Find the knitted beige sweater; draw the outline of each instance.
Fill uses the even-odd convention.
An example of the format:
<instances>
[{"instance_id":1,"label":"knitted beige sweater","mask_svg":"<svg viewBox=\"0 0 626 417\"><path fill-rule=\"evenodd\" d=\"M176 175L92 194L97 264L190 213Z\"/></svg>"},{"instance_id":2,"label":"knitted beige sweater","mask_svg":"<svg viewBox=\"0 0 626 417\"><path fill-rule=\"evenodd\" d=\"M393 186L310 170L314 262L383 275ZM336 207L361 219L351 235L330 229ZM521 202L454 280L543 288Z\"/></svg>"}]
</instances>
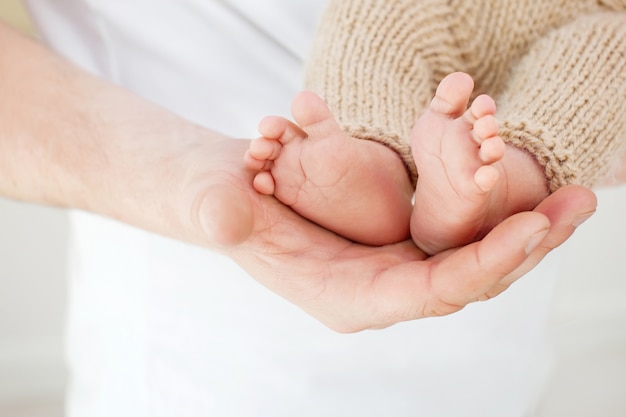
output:
<instances>
[{"instance_id":1,"label":"knitted beige sweater","mask_svg":"<svg viewBox=\"0 0 626 417\"><path fill-rule=\"evenodd\" d=\"M316 36L305 77L305 87L317 92L325 99L344 128L352 137L379 141L397 151L402 158L413 181L418 177L407 140L414 121L424 111L442 77L453 71L466 71L475 78L476 94L486 92L494 97L499 107L497 116L502 125L501 135L506 142L529 151L543 166L552 191L566 184L593 185L608 172L610 165L626 135L626 0L544 0L540 2L529 0L330 0Z\"/></svg>"}]
</instances>

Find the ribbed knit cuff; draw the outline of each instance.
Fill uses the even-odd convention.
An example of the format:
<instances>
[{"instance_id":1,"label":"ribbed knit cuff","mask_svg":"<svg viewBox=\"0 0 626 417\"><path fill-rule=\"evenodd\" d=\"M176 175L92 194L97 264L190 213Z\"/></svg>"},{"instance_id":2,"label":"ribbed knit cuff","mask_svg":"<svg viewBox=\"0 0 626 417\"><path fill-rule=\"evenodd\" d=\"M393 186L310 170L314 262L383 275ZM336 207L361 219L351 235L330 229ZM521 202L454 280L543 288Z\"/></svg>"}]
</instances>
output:
<instances>
[{"instance_id":1,"label":"ribbed knit cuff","mask_svg":"<svg viewBox=\"0 0 626 417\"><path fill-rule=\"evenodd\" d=\"M503 95L497 99L499 109L496 115L502 124L500 134L505 142L529 151L543 167L552 192L567 184L593 186L607 174L626 136L626 13L610 12L581 17L538 41L515 69Z\"/></svg>"}]
</instances>

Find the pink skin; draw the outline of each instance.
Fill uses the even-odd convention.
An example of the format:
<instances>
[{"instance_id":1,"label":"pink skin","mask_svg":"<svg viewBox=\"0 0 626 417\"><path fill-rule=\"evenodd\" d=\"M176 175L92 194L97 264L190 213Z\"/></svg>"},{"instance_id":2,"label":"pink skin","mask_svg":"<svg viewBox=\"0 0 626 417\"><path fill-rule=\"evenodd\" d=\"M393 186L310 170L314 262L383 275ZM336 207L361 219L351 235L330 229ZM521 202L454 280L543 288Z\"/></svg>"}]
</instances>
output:
<instances>
[{"instance_id":1,"label":"pink skin","mask_svg":"<svg viewBox=\"0 0 626 417\"><path fill-rule=\"evenodd\" d=\"M272 195L304 217L353 241L377 246L402 241L411 235L420 249L431 255L478 239L511 214L534 208L547 194L542 171L533 158L518 149L507 147L498 135L495 101L485 95L477 97L468 110L468 103L473 90L473 80L465 73L453 73L441 82L429 107L416 123L411 134L413 154L420 175L415 192L415 207L411 206L411 186L403 163L394 151L376 142L354 139L343 132L323 100L312 92L303 92L295 97L292 108L295 123L281 117L271 116L262 120L258 129L263 136L252 141L244 159L247 168L256 171L252 186L261 194Z\"/></svg>"},{"instance_id":2,"label":"pink skin","mask_svg":"<svg viewBox=\"0 0 626 417\"><path fill-rule=\"evenodd\" d=\"M498 126L494 117L496 106L489 96L479 96L468 110L467 106L473 89L473 82L468 75L456 73L448 76L441 82L429 107L416 123L411 134L413 155L419 174L415 197L415 206L411 220L411 231L413 239L422 250L432 254L474 240L485 225L494 188L500 178L500 172L492 164L503 158L505 146L501 138L497 136Z\"/></svg>"},{"instance_id":3,"label":"pink skin","mask_svg":"<svg viewBox=\"0 0 626 417\"><path fill-rule=\"evenodd\" d=\"M324 227L356 242L377 246L402 241L409 237L412 189L405 167L397 154L385 146L372 141L354 139L343 132L323 100L313 93L305 91L297 95L293 101L292 113L297 125L281 117L271 116L262 120L259 126L262 137L252 141L244 159L247 168L258 171L253 182L254 189L261 194L272 195L301 215Z\"/></svg>"},{"instance_id":4,"label":"pink skin","mask_svg":"<svg viewBox=\"0 0 626 417\"><path fill-rule=\"evenodd\" d=\"M434 254L479 239L505 218L516 212L531 209L547 195L541 169L531 157L516 149L507 147L498 135L498 124L494 116L496 109L495 103L489 96L483 95L477 97L468 109L468 103L473 90L473 81L469 75L462 73L452 73L442 80L429 107L416 123L411 134L413 156L419 173L415 194L415 205L411 219L411 234L418 247L427 253Z\"/></svg>"}]
</instances>

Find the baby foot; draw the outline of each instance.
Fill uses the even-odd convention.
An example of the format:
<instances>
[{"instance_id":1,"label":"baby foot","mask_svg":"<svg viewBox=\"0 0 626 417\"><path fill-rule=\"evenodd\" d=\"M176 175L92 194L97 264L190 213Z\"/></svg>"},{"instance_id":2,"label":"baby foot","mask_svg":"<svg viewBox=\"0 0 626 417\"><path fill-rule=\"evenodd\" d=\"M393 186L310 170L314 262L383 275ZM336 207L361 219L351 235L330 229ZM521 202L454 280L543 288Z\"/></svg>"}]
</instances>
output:
<instances>
[{"instance_id":1,"label":"baby foot","mask_svg":"<svg viewBox=\"0 0 626 417\"><path fill-rule=\"evenodd\" d=\"M372 141L355 139L347 135L335 120L325 102L316 94L304 91L295 97L291 110L297 125L281 117L271 116L260 121L259 130L262 137L252 141L244 159L247 168L257 171L252 185L259 193L272 195L301 215L326 228L352 240L371 245L381 245L397 242L408 238L412 191L409 178L403 163L396 153L385 146Z\"/></svg>"},{"instance_id":2,"label":"baby foot","mask_svg":"<svg viewBox=\"0 0 626 417\"><path fill-rule=\"evenodd\" d=\"M500 162L505 154L505 146L498 134L498 126L494 114L496 109L494 101L487 95L478 96L468 109L467 105L473 90L473 80L465 73L455 73L445 77L439 85L435 96L425 113L416 123L411 133L412 151L419 174L415 195L414 209L411 219L411 235L418 246L427 253L432 254L468 243L479 238L497 223L493 223L499 204L505 197L503 172Z\"/></svg>"}]
</instances>

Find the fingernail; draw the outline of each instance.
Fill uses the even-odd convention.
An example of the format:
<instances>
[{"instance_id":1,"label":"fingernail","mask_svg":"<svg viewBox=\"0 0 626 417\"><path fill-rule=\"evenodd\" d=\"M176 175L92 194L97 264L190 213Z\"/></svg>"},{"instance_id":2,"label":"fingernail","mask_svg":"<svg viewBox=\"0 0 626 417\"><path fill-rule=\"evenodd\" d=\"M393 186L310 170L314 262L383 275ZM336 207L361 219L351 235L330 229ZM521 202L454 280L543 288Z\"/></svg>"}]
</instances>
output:
<instances>
[{"instance_id":1,"label":"fingernail","mask_svg":"<svg viewBox=\"0 0 626 417\"><path fill-rule=\"evenodd\" d=\"M540 243L545 237L549 231L549 227L532 235L529 239L525 250L526 254L530 254Z\"/></svg>"},{"instance_id":2,"label":"fingernail","mask_svg":"<svg viewBox=\"0 0 626 417\"><path fill-rule=\"evenodd\" d=\"M584 223L587 220L595 213L595 209L594 211L584 214L576 216L573 221L572 223L574 227L577 227Z\"/></svg>"}]
</instances>

